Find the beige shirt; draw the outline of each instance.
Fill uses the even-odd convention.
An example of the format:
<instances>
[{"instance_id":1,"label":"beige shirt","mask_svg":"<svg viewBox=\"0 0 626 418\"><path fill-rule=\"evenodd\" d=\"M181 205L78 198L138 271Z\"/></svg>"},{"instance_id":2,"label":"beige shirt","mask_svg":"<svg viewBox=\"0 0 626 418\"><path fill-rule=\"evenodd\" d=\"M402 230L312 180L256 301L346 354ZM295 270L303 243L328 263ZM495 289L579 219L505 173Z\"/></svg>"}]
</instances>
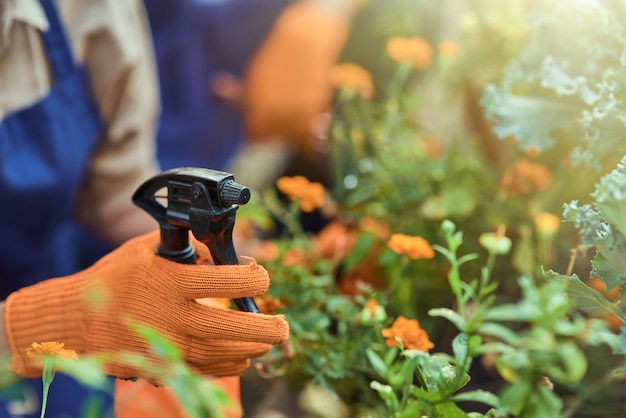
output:
<instances>
[{"instance_id":1,"label":"beige shirt","mask_svg":"<svg viewBox=\"0 0 626 418\"><path fill-rule=\"evenodd\" d=\"M77 62L86 65L93 99L105 126L80 191L77 211L79 218L88 225L112 219L132 206L131 195L139 184L157 172L154 137L158 107L158 84L149 29L142 0L57 0L57 6ZM0 120L7 114L38 101L48 92L51 80L46 54L39 33L48 29L48 21L38 0L0 0Z\"/></svg>"}]
</instances>

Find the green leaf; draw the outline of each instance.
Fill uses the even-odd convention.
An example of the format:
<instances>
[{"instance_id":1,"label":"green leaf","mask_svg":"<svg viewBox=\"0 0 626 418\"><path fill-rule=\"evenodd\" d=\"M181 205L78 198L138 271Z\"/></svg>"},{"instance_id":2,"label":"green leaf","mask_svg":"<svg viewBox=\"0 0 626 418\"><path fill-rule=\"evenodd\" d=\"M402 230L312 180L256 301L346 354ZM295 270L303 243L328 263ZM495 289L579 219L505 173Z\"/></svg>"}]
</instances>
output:
<instances>
[{"instance_id":1,"label":"green leaf","mask_svg":"<svg viewBox=\"0 0 626 418\"><path fill-rule=\"evenodd\" d=\"M622 339L612 331L608 327L607 323L603 320L595 319L587 320L587 329L585 334L586 342L591 346L596 346L604 344L610 347L614 354L620 354L626 352L622 344Z\"/></svg>"},{"instance_id":2,"label":"green leaf","mask_svg":"<svg viewBox=\"0 0 626 418\"><path fill-rule=\"evenodd\" d=\"M474 390L470 391L461 393L454 395L451 399L455 402L467 401L472 402L478 402L482 403L498 408L500 404L500 400L498 396L490 392L483 390Z\"/></svg>"},{"instance_id":3,"label":"green leaf","mask_svg":"<svg viewBox=\"0 0 626 418\"><path fill-rule=\"evenodd\" d=\"M488 310L485 316L485 320L500 321L517 321L522 322L531 321L537 317L540 313L540 307L529 304L527 303L521 302L517 304L505 304L493 307Z\"/></svg>"},{"instance_id":4,"label":"green leaf","mask_svg":"<svg viewBox=\"0 0 626 418\"><path fill-rule=\"evenodd\" d=\"M388 375L388 367L381 357L372 350L368 348L366 351L366 355L370 363L374 369L382 378L386 379Z\"/></svg>"},{"instance_id":5,"label":"green leaf","mask_svg":"<svg viewBox=\"0 0 626 418\"><path fill-rule=\"evenodd\" d=\"M57 369L65 374L70 376L85 386L107 391L112 392L113 388L111 384L110 380L103 370L103 364L101 360L94 358L81 358L77 360L68 360L58 359L56 363Z\"/></svg>"},{"instance_id":6,"label":"green leaf","mask_svg":"<svg viewBox=\"0 0 626 418\"><path fill-rule=\"evenodd\" d=\"M567 122L578 117L581 109L558 99L552 99L545 97L527 97L517 96L499 89L491 85L486 88L484 101L487 111L487 115L496 120L495 132L502 139L513 137L518 141L522 149L533 148L544 150L552 147L555 143L553 133L557 130L564 129ZM532 121L532 123L520 123L520 121Z\"/></svg>"},{"instance_id":7,"label":"green leaf","mask_svg":"<svg viewBox=\"0 0 626 418\"><path fill-rule=\"evenodd\" d=\"M461 331L465 331L466 324L464 319L459 313L448 308L435 308L428 311L429 315L435 317L442 317L447 319L451 322Z\"/></svg>"},{"instance_id":8,"label":"green leaf","mask_svg":"<svg viewBox=\"0 0 626 418\"><path fill-rule=\"evenodd\" d=\"M592 195L596 202L596 206L604 220L616 227L622 236L626 236L626 220L624 215L626 212L626 157L618 165L618 167L602 178L596 186L595 190Z\"/></svg>"},{"instance_id":9,"label":"green leaf","mask_svg":"<svg viewBox=\"0 0 626 418\"><path fill-rule=\"evenodd\" d=\"M434 392L429 392L425 390L418 387L411 387L411 394L418 399L422 400L426 403L433 404L440 401L442 398L441 394Z\"/></svg>"},{"instance_id":10,"label":"green leaf","mask_svg":"<svg viewBox=\"0 0 626 418\"><path fill-rule=\"evenodd\" d=\"M176 362L182 361L181 353L175 345L157 331L149 327L139 324L133 324L132 326L133 330L143 337L148 342L153 353L165 360Z\"/></svg>"},{"instance_id":11,"label":"green leaf","mask_svg":"<svg viewBox=\"0 0 626 418\"><path fill-rule=\"evenodd\" d=\"M453 339L452 343L452 347L456 363L460 366L463 366L468 356L469 352L469 343L468 334L461 332Z\"/></svg>"},{"instance_id":12,"label":"green leaf","mask_svg":"<svg viewBox=\"0 0 626 418\"><path fill-rule=\"evenodd\" d=\"M626 284L626 252L621 249L618 251L597 248L599 251L591 262L592 267L591 276L600 278L606 285L607 291L622 284Z\"/></svg>"},{"instance_id":13,"label":"green leaf","mask_svg":"<svg viewBox=\"0 0 626 418\"><path fill-rule=\"evenodd\" d=\"M439 404L435 405L434 409L435 413L435 418L466 418L466 413L461 409L453 402L446 402Z\"/></svg>"},{"instance_id":14,"label":"green leaf","mask_svg":"<svg viewBox=\"0 0 626 418\"><path fill-rule=\"evenodd\" d=\"M421 404L417 401L411 401L397 416L397 418L413 418L417 417L422 416L422 408Z\"/></svg>"},{"instance_id":15,"label":"green leaf","mask_svg":"<svg viewBox=\"0 0 626 418\"><path fill-rule=\"evenodd\" d=\"M506 326L491 322L485 322L479 327L478 332L481 334L488 335L496 338L508 344L516 346L520 344L521 339L517 333Z\"/></svg>"},{"instance_id":16,"label":"green leaf","mask_svg":"<svg viewBox=\"0 0 626 418\"><path fill-rule=\"evenodd\" d=\"M556 346L556 353L558 357L558 363L548 364L544 369L546 374L555 381L567 384L576 384L580 382L587 370L588 363L584 352L574 343L570 341L563 341Z\"/></svg>"},{"instance_id":17,"label":"green leaf","mask_svg":"<svg viewBox=\"0 0 626 418\"><path fill-rule=\"evenodd\" d=\"M396 411L398 407L399 403L398 399L396 395L393 391L391 387L383 384L377 381L373 381L369 383L371 388L378 393L385 403L390 411Z\"/></svg>"},{"instance_id":18,"label":"green leaf","mask_svg":"<svg viewBox=\"0 0 626 418\"><path fill-rule=\"evenodd\" d=\"M544 274L545 278L551 280L560 280L566 283L566 290L568 295L572 300L576 308L589 315L599 317L616 314L619 310L618 306L608 301L604 295L584 283L575 275L568 276L549 271Z\"/></svg>"}]
</instances>

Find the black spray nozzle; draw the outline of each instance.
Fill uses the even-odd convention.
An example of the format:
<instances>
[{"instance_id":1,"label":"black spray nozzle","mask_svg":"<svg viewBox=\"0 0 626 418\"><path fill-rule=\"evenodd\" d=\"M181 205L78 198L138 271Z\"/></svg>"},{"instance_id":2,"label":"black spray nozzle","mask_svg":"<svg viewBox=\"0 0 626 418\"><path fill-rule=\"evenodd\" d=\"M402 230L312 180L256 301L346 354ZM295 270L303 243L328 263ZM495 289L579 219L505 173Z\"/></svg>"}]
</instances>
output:
<instances>
[{"instance_id":1,"label":"black spray nozzle","mask_svg":"<svg viewBox=\"0 0 626 418\"><path fill-rule=\"evenodd\" d=\"M160 225L161 241L157 249L158 254L171 260L183 263L195 263L195 251L189 240L188 234L190 229L196 239L209 248L215 264L238 264L238 258L233 246L232 237L236 211L240 205L245 204L250 200L250 189L240 184L236 183L232 174L220 171L202 168L179 168L166 171L144 182L133 195L133 202L154 217ZM250 312L259 312L252 298L242 298L233 300L239 309Z\"/></svg>"}]
</instances>

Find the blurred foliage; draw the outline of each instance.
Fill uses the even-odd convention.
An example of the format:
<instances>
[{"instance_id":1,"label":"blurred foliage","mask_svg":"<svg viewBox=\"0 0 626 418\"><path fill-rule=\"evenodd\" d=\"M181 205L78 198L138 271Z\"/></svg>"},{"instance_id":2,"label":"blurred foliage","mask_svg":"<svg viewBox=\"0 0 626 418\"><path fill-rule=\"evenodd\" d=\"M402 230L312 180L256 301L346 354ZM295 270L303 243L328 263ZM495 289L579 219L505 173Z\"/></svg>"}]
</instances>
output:
<instances>
[{"instance_id":1,"label":"blurred foliage","mask_svg":"<svg viewBox=\"0 0 626 418\"><path fill-rule=\"evenodd\" d=\"M222 418L226 410L235 407L222 389L211 383L210 379L199 375L188 367L176 346L154 330L136 323L132 329L147 342L149 348L159 361L160 366L141 355L130 353L114 353L116 361L141 371L146 378L159 376L159 383L172 389L189 418ZM47 387L54 385L54 374L60 373L70 376L85 387L92 388L112 396L114 391L111 381L104 371L112 353L95 356L86 356L73 360L51 357L46 357L47 368L43 372L44 390L44 401L47 397ZM24 393L20 385L21 379L8 366L10 359L2 358L3 367L0 376L0 395L4 399L23 399ZM102 399L96 396L85 398L80 417L84 418L113 416L113 412L102 405ZM72 393L62 395L71 397ZM45 409L41 416L45 416Z\"/></svg>"},{"instance_id":2,"label":"blurred foliage","mask_svg":"<svg viewBox=\"0 0 626 418\"><path fill-rule=\"evenodd\" d=\"M273 352L264 362L268 376L281 376L304 388L321 386L338 395L354 416L504 416L533 417L614 416L623 412L624 336L619 330L626 318L622 298L626 273L626 249L623 198L626 181L626 147L621 139L624 121L622 93L625 46L623 29L624 5L617 1L417 1L370 1L358 17L343 58L370 70L376 91L372 97L359 95L358 81L338 86L326 146L332 182L328 185L328 204L321 209L336 232L328 238L326 229L314 235L289 226L272 240L277 252L262 261L273 278L271 294L280 301L293 330L290 346ZM381 335L400 317L416 318L436 346L426 353L387 344ZM419 51L422 59L432 53L432 64L425 68L394 60L385 47L395 37L426 39L432 48ZM429 260L411 260L386 246L393 233L424 237L438 252ZM262 204L277 220L297 219L297 205L282 210L274 192L262 192ZM384 312L375 322L367 312L373 299ZM387 228L387 233L371 228L372 221ZM456 256L461 244L466 255ZM331 253L322 248L334 242Z\"/></svg>"},{"instance_id":3,"label":"blurred foliage","mask_svg":"<svg viewBox=\"0 0 626 418\"><path fill-rule=\"evenodd\" d=\"M496 131L500 137L514 136L523 148L535 147L541 150L557 147L564 153L570 153L573 165L585 164L598 170L605 170L617 163L626 150L622 135L625 119L623 99L625 85L623 76L626 63L625 27L626 5L620 1L556 1L529 0L529 36L521 52L507 65L498 84L488 86L485 98L486 111L497 121Z\"/></svg>"}]
</instances>

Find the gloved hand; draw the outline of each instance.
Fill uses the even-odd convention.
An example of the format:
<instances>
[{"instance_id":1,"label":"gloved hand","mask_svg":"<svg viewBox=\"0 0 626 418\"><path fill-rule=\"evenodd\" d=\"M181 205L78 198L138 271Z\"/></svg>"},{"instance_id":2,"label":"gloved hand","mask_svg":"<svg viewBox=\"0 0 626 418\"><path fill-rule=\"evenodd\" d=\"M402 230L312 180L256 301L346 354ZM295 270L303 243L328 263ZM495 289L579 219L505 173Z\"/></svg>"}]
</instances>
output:
<instances>
[{"instance_id":1,"label":"gloved hand","mask_svg":"<svg viewBox=\"0 0 626 418\"><path fill-rule=\"evenodd\" d=\"M332 87L328 79L328 72L338 59L348 34L351 11L362 0L308 0L295 2L287 7L278 18L272 29L250 62L243 79L243 107L244 123L248 134L252 140L264 140L279 137L296 140L302 151L306 151L317 120L323 112L327 111L332 95Z\"/></svg>"},{"instance_id":2,"label":"gloved hand","mask_svg":"<svg viewBox=\"0 0 626 418\"><path fill-rule=\"evenodd\" d=\"M155 255L155 249L160 237L158 231L128 241L87 269L72 275L48 280L12 293L5 303L5 327L12 354L12 367L22 377L36 377L41 375L41 364L26 356L26 349L33 342L52 341L64 343L66 349L74 349L80 355L113 354L105 365L105 373L120 378L146 377L152 381L159 378L120 361L120 352L144 355L148 360L158 362L145 340L131 329L131 324L138 323L151 327L166 337L180 349L187 364L198 373L209 376L241 375L246 371L250 358L263 355L274 345L284 342L288 337L289 327L283 317L244 312L200 304L194 299L251 297L262 295L269 286L268 272L262 267L253 262L249 265L225 266L180 264ZM210 256L205 245L195 245L199 259L207 260Z\"/></svg>"}]
</instances>

